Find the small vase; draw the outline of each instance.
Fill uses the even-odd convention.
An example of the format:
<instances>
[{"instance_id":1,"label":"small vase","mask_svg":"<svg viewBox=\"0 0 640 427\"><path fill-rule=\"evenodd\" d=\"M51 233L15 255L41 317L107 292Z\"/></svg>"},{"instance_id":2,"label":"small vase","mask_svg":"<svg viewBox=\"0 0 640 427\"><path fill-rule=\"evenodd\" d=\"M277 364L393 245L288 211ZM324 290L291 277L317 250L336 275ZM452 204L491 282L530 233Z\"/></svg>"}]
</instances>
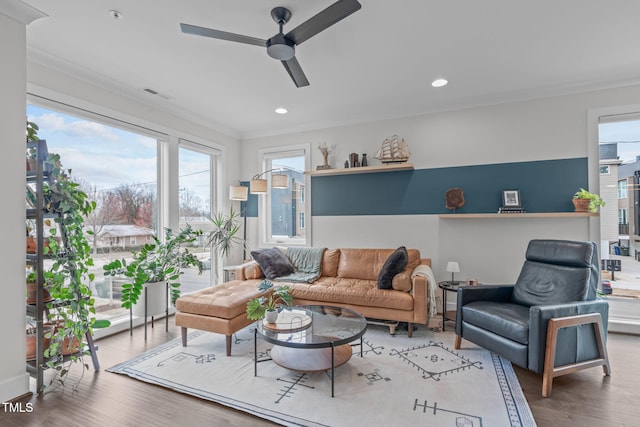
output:
<instances>
[{"instance_id":1,"label":"small vase","mask_svg":"<svg viewBox=\"0 0 640 427\"><path fill-rule=\"evenodd\" d=\"M278 316L278 312L274 310L267 310L265 313L265 321L268 323L276 323Z\"/></svg>"},{"instance_id":2,"label":"small vase","mask_svg":"<svg viewBox=\"0 0 640 427\"><path fill-rule=\"evenodd\" d=\"M367 160L366 153L363 153L362 156L361 166L363 167L368 166L368 162Z\"/></svg>"}]
</instances>

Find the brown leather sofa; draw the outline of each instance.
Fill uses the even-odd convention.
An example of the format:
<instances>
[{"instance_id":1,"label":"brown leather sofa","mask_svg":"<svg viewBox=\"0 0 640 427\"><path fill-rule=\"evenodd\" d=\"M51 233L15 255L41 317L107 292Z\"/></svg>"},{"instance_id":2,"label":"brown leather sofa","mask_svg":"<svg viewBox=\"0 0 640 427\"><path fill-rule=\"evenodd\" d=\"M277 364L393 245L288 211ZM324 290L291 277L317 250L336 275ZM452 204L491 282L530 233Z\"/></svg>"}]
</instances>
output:
<instances>
[{"instance_id":1,"label":"brown leather sofa","mask_svg":"<svg viewBox=\"0 0 640 427\"><path fill-rule=\"evenodd\" d=\"M325 249L321 265L321 277L312 283L298 283L276 282L289 285L296 305L326 305L349 308L371 319L404 322L408 323L408 336L412 335L413 323L426 324L428 316L428 281L423 275L411 276L418 265L431 265L430 259L422 259L418 249L408 249L408 266L393 278L392 289L378 289L377 284L378 275L383 265L395 249L366 249L344 248L340 249ZM198 292L180 297L176 303L176 325L182 327L183 346L186 346L187 329L191 328L226 334L227 338L227 355L231 354L231 334L252 323L246 316L246 303L260 294L256 287L265 277L255 260L239 266L236 272L236 279Z\"/></svg>"}]
</instances>

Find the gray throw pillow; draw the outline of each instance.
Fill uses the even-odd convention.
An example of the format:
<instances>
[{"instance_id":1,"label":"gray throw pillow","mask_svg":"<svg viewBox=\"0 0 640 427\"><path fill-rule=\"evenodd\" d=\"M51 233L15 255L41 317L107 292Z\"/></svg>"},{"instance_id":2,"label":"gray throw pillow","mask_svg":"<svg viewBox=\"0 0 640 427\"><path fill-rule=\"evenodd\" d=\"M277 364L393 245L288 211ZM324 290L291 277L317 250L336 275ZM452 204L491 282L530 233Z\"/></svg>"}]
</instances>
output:
<instances>
[{"instance_id":1,"label":"gray throw pillow","mask_svg":"<svg viewBox=\"0 0 640 427\"><path fill-rule=\"evenodd\" d=\"M280 249L273 247L275 248L269 248L251 251L252 258L257 262L267 279L271 280L279 277L288 275L294 272L294 267L288 258L282 253Z\"/></svg>"},{"instance_id":2,"label":"gray throw pillow","mask_svg":"<svg viewBox=\"0 0 640 427\"><path fill-rule=\"evenodd\" d=\"M406 247L401 246L390 255L385 262L378 276L377 287L380 289L391 289L393 277L401 272L406 268L408 261L408 253Z\"/></svg>"}]
</instances>

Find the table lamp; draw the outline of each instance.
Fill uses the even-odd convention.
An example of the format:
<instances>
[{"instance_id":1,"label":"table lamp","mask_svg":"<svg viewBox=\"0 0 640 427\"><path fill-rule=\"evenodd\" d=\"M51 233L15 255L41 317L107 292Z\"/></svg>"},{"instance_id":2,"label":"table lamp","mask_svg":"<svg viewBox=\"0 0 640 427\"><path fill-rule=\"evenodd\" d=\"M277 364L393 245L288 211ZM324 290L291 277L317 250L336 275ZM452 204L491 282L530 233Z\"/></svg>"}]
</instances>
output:
<instances>
[{"instance_id":1,"label":"table lamp","mask_svg":"<svg viewBox=\"0 0 640 427\"><path fill-rule=\"evenodd\" d=\"M460 270L458 262L448 262L446 267L446 271L449 272L451 272L451 280L453 283L454 279L454 273L459 272L460 272Z\"/></svg>"}]
</instances>

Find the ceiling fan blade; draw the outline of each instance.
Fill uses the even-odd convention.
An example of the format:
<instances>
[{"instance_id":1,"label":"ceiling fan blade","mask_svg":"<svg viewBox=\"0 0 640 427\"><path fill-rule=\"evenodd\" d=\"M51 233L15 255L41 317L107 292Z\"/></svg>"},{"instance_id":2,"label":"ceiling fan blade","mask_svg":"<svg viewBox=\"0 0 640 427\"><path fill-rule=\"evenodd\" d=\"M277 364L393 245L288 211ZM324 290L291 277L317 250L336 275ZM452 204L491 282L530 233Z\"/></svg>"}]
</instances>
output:
<instances>
[{"instance_id":1,"label":"ceiling fan blade","mask_svg":"<svg viewBox=\"0 0 640 427\"><path fill-rule=\"evenodd\" d=\"M180 26L183 33L219 39L237 42L259 46L266 47L267 40L231 33L213 29L181 23Z\"/></svg>"},{"instance_id":2,"label":"ceiling fan blade","mask_svg":"<svg viewBox=\"0 0 640 427\"><path fill-rule=\"evenodd\" d=\"M309 82L306 77L298 61L295 56L290 59L285 61L281 61L287 71L297 87L301 87L308 86Z\"/></svg>"},{"instance_id":3,"label":"ceiling fan blade","mask_svg":"<svg viewBox=\"0 0 640 427\"><path fill-rule=\"evenodd\" d=\"M361 4L356 0L339 0L287 33L285 37L291 40L297 45L299 45L310 38L357 11L361 8Z\"/></svg>"}]
</instances>

